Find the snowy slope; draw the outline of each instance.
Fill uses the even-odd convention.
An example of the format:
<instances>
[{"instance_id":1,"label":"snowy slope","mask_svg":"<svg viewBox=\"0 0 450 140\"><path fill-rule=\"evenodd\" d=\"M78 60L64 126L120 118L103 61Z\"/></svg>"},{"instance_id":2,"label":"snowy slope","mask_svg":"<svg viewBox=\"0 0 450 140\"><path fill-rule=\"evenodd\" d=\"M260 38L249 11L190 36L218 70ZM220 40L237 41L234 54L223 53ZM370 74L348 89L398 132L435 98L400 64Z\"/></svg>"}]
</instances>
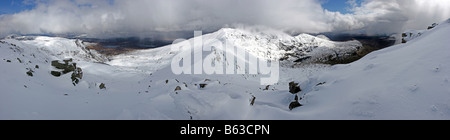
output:
<instances>
[{"instance_id":1,"label":"snowy slope","mask_svg":"<svg viewBox=\"0 0 450 140\"><path fill-rule=\"evenodd\" d=\"M171 51L169 47L134 52L117 56L111 61L104 61L103 57L94 51L87 50L76 40L57 38L38 37L34 39L6 39L0 41L0 71L2 78L0 82L0 119L450 119L450 85L449 80L450 66L447 61L450 57L446 35L450 30L450 21L447 21L406 44L398 45L372 53L358 61L347 65L328 66L314 65L298 68L280 67L280 82L272 86L260 85L260 79L263 75L244 74L240 75L176 75L171 72L170 60L179 52ZM312 56L317 49L333 50L333 53L347 50L342 43L330 42L325 38L306 35L294 37L277 33L254 33L249 31L229 29L223 29L219 32L204 35L204 38L212 38L233 43L245 48L247 52L256 57L278 59L289 53L301 53ZM54 60L61 60L73 57L78 67L83 69L84 75L79 84L73 86L69 74L58 77L51 76L50 71L55 70L49 63ZM299 82L303 90L300 95L303 106L290 111L288 106L294 97L289 91L288 83L292 81ZM212 52L203 54L203 58L214 54L217 61L224 60L218 55ZM250 106L251 97L256 97L255 104ZM26 74L30 69L34 71L32 77ZM106 89L98 88L101 83L106 84ZM309 47L314 49L311 51L302 51ZM199 85L206 84L204 88ZM176 91L178 86L182 89Z\"/></svg>"},{"instance_id":2,"label":"snowy slope","mask_svg":"<svg viewBox=\"0 0 450 140\"><path fill-rule=\"evenodd\" d=\"M431 30L435 28L435 27L439 25L440 24L434 23L428 27L427 30L408 30L402 33L402 43L406 43L414 39L419 37L423 34L429 30Z\"/></svg>"},{"instance_id":3,"label":"snowy slope","mask_svg":"<svg viewBox=\"0 0 450 140\"><path fill-rule=\"evenodd\" d=\"M450 119L450 85L449 80L450 66L448 62L450 59L450 50L447 35L450 31L450 20L448 20L432 30L424 33L419 37L406 44L397 45L383 50L372 53L357 62L347 65L336 66L331 70L315 77L318 82L327 82L327 84L317 87L316 91L307 93L307 104L304 108L294 111L299 113L299 118L313 116L317 119L429 119Z\"/></svg>"}]
</instances>

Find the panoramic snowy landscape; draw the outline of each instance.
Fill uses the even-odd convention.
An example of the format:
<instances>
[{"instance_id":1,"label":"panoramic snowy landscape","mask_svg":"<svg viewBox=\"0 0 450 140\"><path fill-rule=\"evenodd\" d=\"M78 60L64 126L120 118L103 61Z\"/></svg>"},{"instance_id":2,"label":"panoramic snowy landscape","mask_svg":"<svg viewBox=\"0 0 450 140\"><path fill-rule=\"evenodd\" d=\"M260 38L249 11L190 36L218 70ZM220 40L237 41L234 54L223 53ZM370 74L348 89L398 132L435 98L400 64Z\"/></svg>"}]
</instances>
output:
<instances>
[{"instance_id":1,"label":"panoramic snowy landscape","mask_svg":"<svg viewBox=\"0 0 450 140\"><path fill-rule=\"evenodd\" d=\"M448 37L450 30L450 3L444 0L435 0L427 3L422 0L416 0L410 3L404 0L390 1L377 0L343 0L348 13L341 11L330 11L325 2L313 0L283 2L266 10L278 10L278 12L266 12L249 19L238 16L242 12L248 14L261 12L257 6L248 8L236 7L236 13L223 14L224 10L237 3L196 1L191 3L172 0L167 3L156 0L138 0L131 2L117 0L92 2L81 0L44 1L21 1L32 8L13 12L2 12L0 18L0 74L0 120L40 119L153 120L319 120L337 119L342 120L427 119L450 120L450 41ZM161 17L150 14L147 20L142 20L142 25L134 22L147 15L131 10L143 4L158 5L162 7L178 8L182 5L192 8L199 5L197 10L193 10L196 20L181 18L180 14L190 10L173 11L156 7L162 13ZM280 9L296 3L298 7L315 7L321 10L298 11L291 13ZM421 19L408 14L419 13L418 15L436 15L431 18ZM103 15L99 24L90 19L101 13L110 13ZM284 16L268 19L264 23L259 16L280 15ZM217 8L219 13L209 14L210 9L205 7ZM260 3L264 7L274 2L265 1ZM315 23L307 23L294 19L301 18ZM309 17L318 11L322 17ZM216 20L198 17L223 17ZM287 14L302 15L291 19ZM253 1L239 3L246 7ZM63 15L67 14L74 19L67 20ZM321 19L325 17L333 17L332 21ZM420 9L433 7L435 11ZM403 7L408 13L399 12ZM170 36L160 32L171 32ZM78 19L80 23L70 23ZM298 26L289 22L299 22ZM392 19L398 16L405 19ZM38 15L45 19L36 19Z\"/></svg>"}]
</instances>

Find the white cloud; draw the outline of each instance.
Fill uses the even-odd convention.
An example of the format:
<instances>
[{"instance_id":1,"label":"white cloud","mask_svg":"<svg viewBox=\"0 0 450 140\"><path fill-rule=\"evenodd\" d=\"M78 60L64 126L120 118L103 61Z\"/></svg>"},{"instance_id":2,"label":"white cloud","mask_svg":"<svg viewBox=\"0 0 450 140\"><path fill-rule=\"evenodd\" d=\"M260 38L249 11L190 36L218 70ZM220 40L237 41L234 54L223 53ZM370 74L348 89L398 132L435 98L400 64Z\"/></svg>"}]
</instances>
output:
<instances>
[{"instance_id":1,"label":"white cloud","mask_svg":"<svg viewBox=\"0 0 450 140\"><path fill-rule=\"evenodd\" d=\"M342 16L347 18L347 26L354 25L354 30L362 30L367 33L373 34L394 33L402 32L407 29L423 29L435 22L440 22L449 18L450 18L450 0L366 0L362 2L361 6L354 7L351 9L354 13ZM335 26L337 30L342 29ZM337 25L342 26L342 23ZM339 19L345 19L337 17Z\"/></svg>"},{"instance_id":2,"label":"white cloud","mask_svg":"<svg viewBox=\"0 0 450 140\"><path fill-rule=\"evenodd\" d=\"M99 35L123 33L128 34L136 34L153 31L213 30L234 24L261 25L287 31L304 32L315 32L346 31L350 30L375 34L399 32L407 28L418 29L424 28L433 22L438 22L450 18L450 0L365 0L359 5L350 0L349 6L354 13L350 14L343 14L325 10L321 7L320 0L197 0L77 0L36 0L37 8L11 15L0 15L0 34L19 33L23 34L40 33L86 33Z\"/></svg>"}]
</instances>

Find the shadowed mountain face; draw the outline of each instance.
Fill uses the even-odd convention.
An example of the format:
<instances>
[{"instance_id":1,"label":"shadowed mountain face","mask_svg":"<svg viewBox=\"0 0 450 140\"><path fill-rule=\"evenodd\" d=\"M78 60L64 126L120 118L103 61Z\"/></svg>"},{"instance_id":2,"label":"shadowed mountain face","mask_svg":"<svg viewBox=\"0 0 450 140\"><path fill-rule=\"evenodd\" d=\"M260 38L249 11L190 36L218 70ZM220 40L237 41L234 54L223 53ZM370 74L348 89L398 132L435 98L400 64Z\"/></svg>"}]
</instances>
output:
<instances>
[{"instance_id":1,"label":"shadowed mountain face","mask_svg":"<svg viewBox=\"0 0 450 140\"><path fill-rule=\"evenodd\" d=\"M156 48L172 44L173 40L176 40L171 38L167 39L163 39L145 38L133 37L130 37L126 38L112 38L108 39L86 38L75 38L78 39L83 40L83 42L89 42L88 48L93 49L97 51L102 54L109 55L116 55L136 50L149 49Z\"/></svg>"},{"instance_id":2,"label":"shadowed mountain face","mask_svg":"<svg viewBox=\"0 0 450 140\"><path fill-rule=\"evenodd\" d=\"M328 33L324 33L330 40L335 41L344 41L355 40L359 41L362 45L362 50L358 51L358 55L356 55L353 57L351 57L342 61L333 61L329 63L332 64L345 64L353 62L357 60L374 51L375 51L389 47L395 45L396 41L396 38L391 36L382 36L384 35L374 36L361 35L353 34L346 34Z\"/></svg>"}]
</instances>

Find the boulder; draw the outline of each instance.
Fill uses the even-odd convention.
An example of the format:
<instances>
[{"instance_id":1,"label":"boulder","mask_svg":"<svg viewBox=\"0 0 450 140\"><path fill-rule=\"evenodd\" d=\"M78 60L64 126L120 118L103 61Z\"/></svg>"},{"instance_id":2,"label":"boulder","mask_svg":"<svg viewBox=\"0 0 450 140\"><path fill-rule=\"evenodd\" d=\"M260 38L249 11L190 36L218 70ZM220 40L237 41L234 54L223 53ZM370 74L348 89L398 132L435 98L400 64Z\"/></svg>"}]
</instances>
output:
<instances>
[{"instance_id":1,"label":"boulder","mask_svg":"<svg viewBox=\"0 0 450 140\"><path fill-rule=\"evenodd\" d=\"M182 90L180 86L177 86L175 89L175 91L177 91Z\"/></svg>"},{"instance_id":2,"label":"boulder","mask_svg":"<svg viewBox=\"0 0 450 140\"><path fill-rule=\"evenodd\" d=\"M99 87L101 89L106 89L106 87L104 83L101 83Z\"/></svg>"},{"instance_id":3,"label":"boulder","mask_svg":"<svg viewBox=\"0 0 450 140\"><path fill-rule=\"evenodd\" d=\"M208 84L199 84L200 88L205 88L207 85Z\"/></svg>"},{"instance_id":4,"label":"boulder","mask_svg":"<svg viewBox=\"0 0 450 140\"><path fill-rule=\"evenodd\" d=\"M291 102L289 106L289 109L292 110L295 108L300 107L303 105L301 104L297 101L293 101L295 102Z\"/></svg>"},{"instance_id":5,"label":"boulder","mask_svg":"<svg viewBox=\"0 0 450 140\"><path fill-rule=\"evenodd\" d=\"M61 72L53 71L51 71L51 75L55 76L56 77L60 77L62 75Z\"/></svg>"},{"instance_id":6,"label":"boulder","mask_svg":"<svg viewBox=\"0 0 450 140\"><path fill-rule=\"evenodd\" d=\"M26 72L27 75L31 77L33 77L33 75L34 71L30 69L28 72Z\"/></svg>"},{"instance_id":7,"label":"boulder","mask_svg":"<svg viewBox=\"0 0 450 140\"><path fill-rule=\"evenodd\" d=\"M250 100L250 105L253 106L256 100L256 97L252 95L251 102Z\"/></svg>"},{"instance_id":8,"label":"boulder","mask_svg":"<svg viewBox=\"0 0 450 140\"><path fill-rule=\"evenodd\" d=\"M289 92L293 94L294 94L298 93L302 91L299 85L299 83L296 83L293 81L294 82L290 82L289 85Z\"/></svg>"}]
</instances>

